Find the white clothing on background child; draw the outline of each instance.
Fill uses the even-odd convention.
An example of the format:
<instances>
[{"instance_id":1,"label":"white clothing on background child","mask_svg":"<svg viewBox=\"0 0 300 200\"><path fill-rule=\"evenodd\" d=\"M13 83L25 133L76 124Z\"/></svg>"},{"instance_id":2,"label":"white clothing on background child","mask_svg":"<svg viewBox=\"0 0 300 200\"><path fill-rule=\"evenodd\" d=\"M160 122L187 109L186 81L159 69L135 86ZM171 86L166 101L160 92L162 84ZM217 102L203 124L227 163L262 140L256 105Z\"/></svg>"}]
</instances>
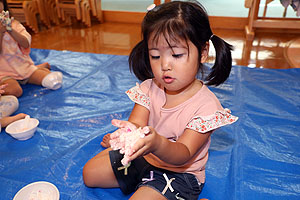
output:
<instances>
[{"instance_id":1,"label":"white clothing on background child","mask_svg":"<svg viewBox=\"0 0 300 200\"><path fill-rule=\"evenodd\" d=\"M6 95L4 96L0 96L0 111L2 115L2 117L6 117L11 115L18 109L19 105L18 99L14 96L10 95Z\"/></svg>"},{"instance_id":2,"label":"white clothing on background child","mask_svg":"<svg viewBox=\"0 0 300 200\"><path fill-rule=\"evenodd\" d=\"M7 96L0 96L0 119L4 117L10 116L12 114L18 109L19 105L18 99L14 96L10 95L5 95ZM0 133L1 131L1 123L0 125Z\"/></svg>"}]
</instances>

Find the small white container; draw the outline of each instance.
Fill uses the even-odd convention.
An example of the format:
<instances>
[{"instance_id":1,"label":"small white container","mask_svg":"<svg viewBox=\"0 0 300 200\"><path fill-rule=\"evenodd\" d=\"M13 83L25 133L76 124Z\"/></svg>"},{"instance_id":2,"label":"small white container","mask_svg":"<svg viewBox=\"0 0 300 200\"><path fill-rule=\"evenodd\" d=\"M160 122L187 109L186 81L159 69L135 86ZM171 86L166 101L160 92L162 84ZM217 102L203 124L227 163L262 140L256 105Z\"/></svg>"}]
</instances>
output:
<instances>
[{"instance_id":1,"label":"small white container","mask_svg":"<svg viewBox=\"0 0 300 200\"><path fill-rule=\"evenodd\" d=\"M6 127L5 131L14 138L18 140L26 140L32 137L34 134L39 124L39 120L35 119L36 118L31 118L28 116L27 115L25 119L18 120L10 124Z\"/></svg>"},{"instance_id":2,"label":"small white container","mask_svg":"<svg viewBox=\"0 0 300 200\"><path fill-rule=\"evenodd\" d=\"M59 200L60 196L59 192L56 186L49 182L43 181L39 181L27 185L17 192L13 199L14 200Z\"/></svg>"},{"instance_id":3,"label":"small white container","mask_svg":"<svg viewBox=\"0 0 300 200\"><path fill-rule=\"evenodd\" d=\"M42 81L42 86L43 86L49 89L55 90L59 89L62 85L63 78L63 74L61 72L57 71L49 73L47 76L46 75Z\"/></svg>"}]
</instances>

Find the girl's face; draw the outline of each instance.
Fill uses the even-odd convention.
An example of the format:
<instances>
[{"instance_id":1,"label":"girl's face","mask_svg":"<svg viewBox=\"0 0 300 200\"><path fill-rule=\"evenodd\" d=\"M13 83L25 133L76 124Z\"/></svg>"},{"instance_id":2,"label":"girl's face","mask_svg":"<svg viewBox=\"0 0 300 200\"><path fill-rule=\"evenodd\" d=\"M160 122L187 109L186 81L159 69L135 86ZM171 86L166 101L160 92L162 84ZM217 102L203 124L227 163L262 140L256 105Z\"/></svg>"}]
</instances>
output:
<instances>
[{"instance_id":1,"label":"girl's face","mask_svg":"<svg viewBox=\"0 0 300 200\"><path fill-rule=\"evenodd\" d=\"M198 71L199 63L199 59L203 62L207 59L207 54L201 58L199 58L198 50L196 46L192 42L188 41L187 44L184 40L180 40L176 42L170 40L170 46L164 36L160 36L157 42L153 40L153 36L152 34L148 41L149 54L150 64L155 78L165 89L166 93L174 94L178 94L192 88L194 82L195 82Z\"/></svg>"}]
</instances>

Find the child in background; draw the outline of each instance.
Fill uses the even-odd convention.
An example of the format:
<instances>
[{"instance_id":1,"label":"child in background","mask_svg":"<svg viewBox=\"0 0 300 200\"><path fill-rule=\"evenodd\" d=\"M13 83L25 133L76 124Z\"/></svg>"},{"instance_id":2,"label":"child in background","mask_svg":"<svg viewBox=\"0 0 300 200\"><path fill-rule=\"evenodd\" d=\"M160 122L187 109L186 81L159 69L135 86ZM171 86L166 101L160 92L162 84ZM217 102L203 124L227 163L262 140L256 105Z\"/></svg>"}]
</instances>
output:
<instances>
[{"instance_id":1,"label":"child in background","mask_svg":"<svg viewBox=\"0 0 300 200\"><path fill-rule=\"evenodd\" d=\"M7 3L6 0L0 0L0 83L7 83L8 85L6 88L4 95L13 95L17 97L21 96L23 92L20 83L23 84L28 83L32 84L41 85L47 88L55 90L61 87L62 81L62 72L50 72L50 66L47 62L36 66L33 62L29 55L30 51L31 35L28 33L23 25L9 16Z\"/></svg>"},{"instance_id":2,"label":"child in background","mask_svg":"<svg viewBox=\"0 0 300 200\"><path fill-rule=\"evenodd\" d=\"M1 128L5 127L11 123L20 119L22 119L26 117L26 114L22 113L12 116L9 116L12 114L17 110L19 105L18 100L15 96L10 95L2 96L1 95L5 92L4 89L7 85L5 83L4 85L0 85L0 131L1 133Z\"/></svg>"},{"instance_id":3,"label":"child in background","mask_svg":"<svg viewBox=\"0 0 300 200\"><path fill-rule=\"evenodd\" d=\"M205 182L205 166L208 159L208 151L211 140L211 135L217 128L235 122L238 118L230 114L229 109L224 109L217 98L206 85L221 85L229 76L232 65L231 53L232 47L222 39L212 33L206 11L199 2L174 1L159 5L148 11L142 23L142 30L143 38L132 51L129 57L130 69L142 83L132 88L126 92L129 97L135 104L128 121L112 120L112 124L120 129L110 135L109 140L116 142L119 138L120 130L131 130L135 127L147 127L151 130L145 137L140 139L134 144L132 154L129 155L129 165L123 166L120 161L123 157L118 150L105 149L86 163L83 169L83 181L89 187L99 187L103 188L120 187L123 193L128 194L134 192L130 199L198 199ZM209 40L211 40L216 50L216 60L205 82L196 78L199 71L203 74L203 63L207 60L209 49ZM104 144L109 146L107 139Z\"/></svg>"}]
</instances>

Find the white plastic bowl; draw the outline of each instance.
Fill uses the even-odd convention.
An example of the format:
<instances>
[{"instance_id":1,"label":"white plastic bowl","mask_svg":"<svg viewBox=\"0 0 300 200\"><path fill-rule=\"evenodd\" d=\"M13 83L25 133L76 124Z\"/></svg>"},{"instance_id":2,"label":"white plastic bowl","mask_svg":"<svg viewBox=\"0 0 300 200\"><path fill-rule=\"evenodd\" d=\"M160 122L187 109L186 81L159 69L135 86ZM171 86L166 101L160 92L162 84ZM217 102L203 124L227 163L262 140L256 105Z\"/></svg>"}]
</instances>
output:
<instances>
[{"instance_id":1,"label":"white plastic bowl","mask_svg":"<svg viewBox=\"0 0 300 200\"><path fill-rule=\"evenodd\" d=\"M13 199L14 200L32 200L30 199L37 200L41 199L54 200L59 200L60 196L59 192L56 186L49 182L43 181L39 181L27 185L17 192Z\"/></svg>"},{"instance_id":2,"label":"white plastic bowl","mask_svg":"<svg viewBox=\"0 0 300 200\"><path fill-rule=\"evenodd\" d=\"M39 120L32 118L26 119L26 118L14 122L10 124L6 127L5 131L14 138L18 140L26 140L32 137L34 134L39 124Z\"/></svg>"}]
</instances>

